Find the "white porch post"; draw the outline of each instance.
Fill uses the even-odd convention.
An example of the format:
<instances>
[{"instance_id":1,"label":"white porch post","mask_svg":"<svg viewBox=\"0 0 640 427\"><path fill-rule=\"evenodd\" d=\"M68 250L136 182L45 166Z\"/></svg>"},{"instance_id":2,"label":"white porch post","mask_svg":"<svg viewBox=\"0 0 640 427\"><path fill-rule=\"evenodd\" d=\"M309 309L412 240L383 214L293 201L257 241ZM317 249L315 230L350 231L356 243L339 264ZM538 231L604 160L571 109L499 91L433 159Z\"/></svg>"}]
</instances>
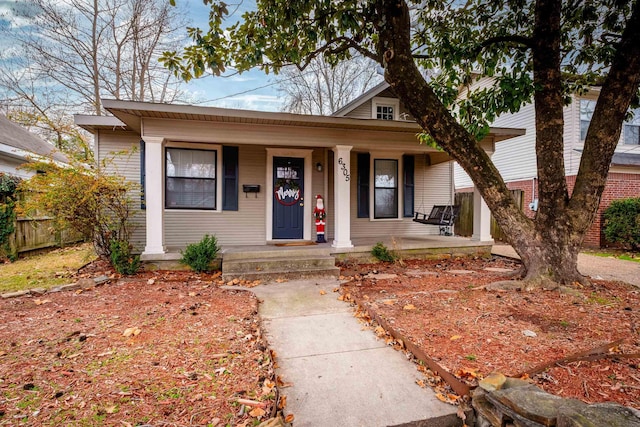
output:
<instances>
[{"instance_id":1,"label":"white porch post","mask_svg":"<svg viewBox=\"0 0 640 427\"><path fill-rule=\"evenodd\" d=\"M477 188L474 185L473 208L473 231L472 240L484 242L493 242L493 240L490 231L490 218L491 212Z\"/></svg>"},{"instance_id":2,"label":"white porch post","mask_svg":"<svg viewBox=\"0 0 640 427\"><path fill-rule=\"evenodd\" d=\"M160 254L164 254L166 250L164 236L164 185L163 168L164 164L163 151L163 145L164 139L160 137L145 137L142 138L145 142L145 187L146 223L146 243L143 256Z\"/></svg>"},{"instance_id":3,"label":"white porch post","mask_svg":"<svg viewBox=\"0 0 640 427\"><path fill-rule=\"evenodd\" d=\"M336 145L333 149L334 155L334 239L331 247L340 248L349 248L353 247L350 237L350 186L351 182L350 153L352 146Z\"/></svg>"}]
</instances>

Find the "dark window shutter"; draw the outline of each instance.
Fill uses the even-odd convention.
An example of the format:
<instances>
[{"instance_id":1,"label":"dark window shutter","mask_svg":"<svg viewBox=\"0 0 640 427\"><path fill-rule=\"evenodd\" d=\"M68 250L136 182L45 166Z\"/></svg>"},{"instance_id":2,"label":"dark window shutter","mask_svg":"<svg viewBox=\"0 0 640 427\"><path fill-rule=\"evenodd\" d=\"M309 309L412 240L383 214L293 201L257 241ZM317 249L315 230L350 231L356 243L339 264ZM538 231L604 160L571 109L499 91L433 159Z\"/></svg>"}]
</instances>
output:
<instances>
[{"instance_id":1,"label":"dark window shutter","mask_svg":"<svg viewBox=\"0 0 640 427\"><path fill-rule=\"evenodd\" d=\"M413 217L414 213L414 202L415 180L414 176L415 164L415 157L412 155L404 155L403 158L404 182L404 217Z\"/></svg>"},{"instance_id":2,"label":"dark window shutter","mask_svg":"<svg viewBox=\"0 0 640 427\"><path fill-rule=\"evenodd\" d=\"M369 184L370 176L370 153L357 153L357 214L358 218L369 218L369 192L370 182Z\"/></svg>"},{"instance_id":3,"label":"dark window shutter","mask_svg":"<svg viewBox=\"0 0 640 427\"><path fill-rule=\"evenodd\" d=\"M144 140L140 140L140 187L141 191L140 196L140 207L142 210L146 210L145 194L146 190L145 186L146 178L146 148Z\"/></svg>"},{"instance_id":4,"label":"dark window shutter","mask_svg":"<svg viewBox=\"0 0 640 427\"><path fill-rule=\"evenodd\" d=\"M227 146L223 146L223 210L238 211L238 174L239 152L238 147Z\"/></svg>"}]
</instances>

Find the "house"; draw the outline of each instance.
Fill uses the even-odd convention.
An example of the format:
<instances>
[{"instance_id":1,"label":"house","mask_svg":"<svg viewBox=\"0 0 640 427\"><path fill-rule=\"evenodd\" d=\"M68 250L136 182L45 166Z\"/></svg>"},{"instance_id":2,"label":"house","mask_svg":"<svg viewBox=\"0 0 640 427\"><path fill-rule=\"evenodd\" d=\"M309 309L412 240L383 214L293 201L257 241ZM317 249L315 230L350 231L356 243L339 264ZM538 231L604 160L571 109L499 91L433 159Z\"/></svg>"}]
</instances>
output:
<instances>
[{"instance_id":1,"label":"house","mask_svg":"<svg viewBox=\"0 0 640 427\"><path fill-rule=\"evenodd\" d=\"M492 159L510 189L524 192L524 209L530 217L534 216L537 203L537 177L535 143L535 109L533 104L528 104L516 113L500 115L492 125L527 129L525 134L496 144ZM584 246L599 247L606 244L602 230L603 224L602 214L613 200L631 197L640 197L640 111L637 111L633 119L624 124L621 137L613 157L606 185L597 215L585 238ZM583 96L573 96L572 102L564 108L564 154L566 177L569 191L572 190L578 170L585 137L599 92L599 88L594 88ZM456 192L467 192L472 190L473 183L466 173L456 164L455 173ZM474 82L474 86L485 86L491 83L491 78L483 77Z\"/></svg>"},{"instance_id":2,"label":"house","mask_svg":"<svg viewBox=\"0 0 640 427\"><path fill-rule=\"evenodd\" d=\"M4 173L23 178L29 178L33 173L18 168L18 167L35 159L42 158L52 159L63 164L69 161L64 154L56 151L54 146L48 143L7 118L6 116L0 114L0 173Z\"/></svg>"},{"instance_id":3,"label":"house","mask_svg":"<svg viewBox=\"0 0 640 427\"><path fill-rule=\"evenodd\" d=\"M134 237L144 260L160 259L202 238L205 233L215 234L221 246L256 245L289 242L307 242L316 240L313 211L316 195L323 195L327 207L326 236L332 251L349 251L357 239L410 238L437 238L439 228L412 221L415 210L429 211L434 204L451 204L453 197L453 163L446 153L419 144L416 137L421 128L404 113L403 105L389 97L386 83L370 91L332 117L113 100L104 100L103 105L113 116L75 116L76 124L93 133L96 158L100 161L115 153L130 150L128 155L116 155L113 170L142 185L144 191L138 216L140 225ZM491 152L496 142L522 134L522 130L495 128L481 144ZM488 210L478 208L477 220L486 226L473 235L476 242L488 242Z\"/></svg>"}]
</instances>

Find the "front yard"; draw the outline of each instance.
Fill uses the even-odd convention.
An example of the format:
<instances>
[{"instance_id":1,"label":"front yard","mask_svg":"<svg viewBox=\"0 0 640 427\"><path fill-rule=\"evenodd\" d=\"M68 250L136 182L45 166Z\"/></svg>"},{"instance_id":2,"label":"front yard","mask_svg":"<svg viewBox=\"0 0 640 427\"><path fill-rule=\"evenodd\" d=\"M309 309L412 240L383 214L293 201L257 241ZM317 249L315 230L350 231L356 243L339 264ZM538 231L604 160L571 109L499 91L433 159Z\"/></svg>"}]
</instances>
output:
<instances>
[{"instance_id":1,"label":"front yard","mask_svg":"<svg viewBox=\"0 0 640 427\"><path fill-rule=\"evenodd\" d=\"M257 424L258 420L271 415L276 397L271 356L261 337L256 298L246 291L225 291L214 285L215 276L176 272L164 272L159 274L144 273L130 279L113 280L110 284L84 291L51 293L38 297L25 297L0 300L0 425L90 426L99 425L176 425L243 426Z\"/></svg>"}]
</instances>

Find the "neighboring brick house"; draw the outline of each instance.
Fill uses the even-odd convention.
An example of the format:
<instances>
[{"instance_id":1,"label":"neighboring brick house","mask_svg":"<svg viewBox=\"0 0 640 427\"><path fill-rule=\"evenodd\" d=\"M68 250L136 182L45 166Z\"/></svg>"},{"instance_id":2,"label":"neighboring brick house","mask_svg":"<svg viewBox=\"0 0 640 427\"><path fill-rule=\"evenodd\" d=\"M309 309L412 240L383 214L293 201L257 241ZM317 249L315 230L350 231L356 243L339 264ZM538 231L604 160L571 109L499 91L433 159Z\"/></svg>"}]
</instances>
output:
<instances>
[{"instance_id":1,"label":"neighboring brick house","mask_svg":"<svg viewBox=\"0 0 640 427\"><path fill-rule=\"evenodd\" d=\"M496 144L492 159L510 189L524 191L524 210L532 218L536 212L528 207L537 197L537 178L535 144L535 111L532 103L523 107L518 113L501 115L491 126L525 128L527 134L500 142ZM640 197L640 111L637 111L633 119L624 124L619 144L613 157L607 182L596 218L585 238L584 246L599 247L607 244L602 233L603 213L613 200L631 197ZM567 184L571 193L578 170L585 137L599 91L594 89L582 97L574 97L574 101L564 109L565 130L564 135L564 153ZM455 170L455 184L457 193L473 191L473 182L457 164ZM489 85L490 79L485 78L478 80L477 85Z\"/></svg>"}]
</instances>

